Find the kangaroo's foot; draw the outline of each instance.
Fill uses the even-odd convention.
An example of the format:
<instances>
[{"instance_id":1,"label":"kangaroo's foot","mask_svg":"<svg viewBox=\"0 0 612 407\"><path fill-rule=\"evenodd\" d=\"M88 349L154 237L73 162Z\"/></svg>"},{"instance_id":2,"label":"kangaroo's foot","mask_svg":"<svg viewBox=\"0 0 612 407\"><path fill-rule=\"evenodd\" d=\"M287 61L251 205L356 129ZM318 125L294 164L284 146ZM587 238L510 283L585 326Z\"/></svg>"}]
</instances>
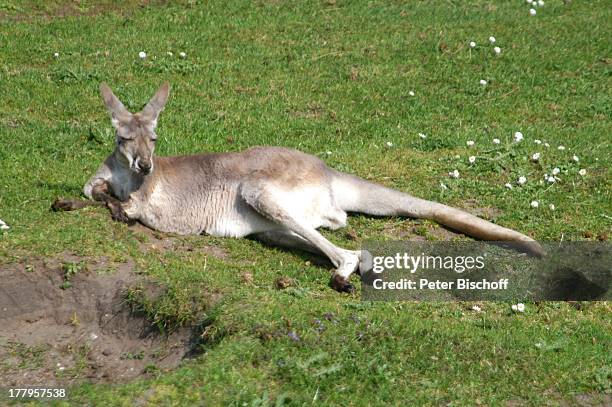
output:
<instances>
[{"instance_id":1,"label":"kangaroo's foot","mask_svg":"<svg viewBox=\"0 0 612 407\"><path fill-rule=\"evenodd\" d=\"M334 273L330 281L330 286L335 290L339 292L354 293L356 288L348 280L348 279L339 275Z\"/></svg>"},{"instance_id":2,"label":"kangaroo's foot","mask_svg":"<svg viewBox=\"0 0 612 407\"><path fill-rule=\"evenodd\" d=\"M332 288L339 292L353 293L355 291L355 287L349 282L351 274L358 270L360 263L360 252L349 250L341 249L341 260L331 279L330 284Z\"/></svg>"}]
</instances>

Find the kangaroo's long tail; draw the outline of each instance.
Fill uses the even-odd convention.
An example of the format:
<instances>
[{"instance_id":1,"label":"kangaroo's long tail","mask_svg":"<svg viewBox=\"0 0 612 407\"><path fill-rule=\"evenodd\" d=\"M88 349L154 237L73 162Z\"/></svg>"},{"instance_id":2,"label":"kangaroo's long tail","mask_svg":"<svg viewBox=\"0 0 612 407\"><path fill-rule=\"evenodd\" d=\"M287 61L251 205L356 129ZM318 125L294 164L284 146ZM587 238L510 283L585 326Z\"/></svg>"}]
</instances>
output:
<instances>
[{"instance_id":1,"label":"kangaroo's long tail","mask_svg":"<svg viewBox=\"0 0 612 407\"><path fill-rule=\"evenodd\" d=\"M533 239L519 232L500 226L458 209L443 204L414 197L408 194L379 185L349 174L333 171L332 182L332 193L337 204L345 211L363 213L378 216L404 216L416 218L430 219L475 238L487 241L517 242L522 249L532 254L540 256L544 253L542 247Z\"/></svg>"}]
</instances>

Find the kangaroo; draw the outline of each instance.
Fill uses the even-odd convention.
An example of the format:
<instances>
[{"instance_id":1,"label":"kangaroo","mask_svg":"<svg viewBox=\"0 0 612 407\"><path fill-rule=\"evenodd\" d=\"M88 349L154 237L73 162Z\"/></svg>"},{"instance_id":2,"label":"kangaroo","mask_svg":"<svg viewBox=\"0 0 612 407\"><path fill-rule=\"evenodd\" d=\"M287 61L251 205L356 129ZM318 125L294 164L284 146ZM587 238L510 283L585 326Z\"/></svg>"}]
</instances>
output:
<instances>
[{"instance_id":1,"label":"kangaroo","mask_svg":"<svg viewBox=\"0 0 612 407\"><path fill-rule=\"evenodd\" d=\"M528 253L541 254L542 249L531 237L486 221L461 210L435 202L424 200L331 168L318 158L293 149L278 147L256 147L241 152L215 153L166 157L154 156L158 118L169 97L169 85L166 81L140 113L130 113L104 82L99 88L116 132L116 148L84 186L84 194L95 202L57 200L54 209L70 210L89 205L105 205L110 209L113 219L124 222L138 221L155 230L180 234L208 234L213 236L238 238L252 236L269 244L309 251L326 256L335 268L330 284L336 291L349 292L354 290L348 279L360 267L361 252L338 248L316 230L320 228L339 229L347 224L347 213L354 212L377 216L398 216L430 219L481 240L518 242Z\"/></svg>"}]
</instances>

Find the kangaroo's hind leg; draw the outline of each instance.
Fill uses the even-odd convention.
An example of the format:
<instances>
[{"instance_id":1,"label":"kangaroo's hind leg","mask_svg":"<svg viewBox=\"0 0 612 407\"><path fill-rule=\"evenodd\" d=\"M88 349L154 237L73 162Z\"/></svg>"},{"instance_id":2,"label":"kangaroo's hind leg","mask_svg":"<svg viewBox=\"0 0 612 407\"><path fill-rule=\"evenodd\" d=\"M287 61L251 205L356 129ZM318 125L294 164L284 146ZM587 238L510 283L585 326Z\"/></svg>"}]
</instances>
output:
<instances>
[{"instance_id":1,"label":"kangaroo's hind leg","mask_svg":"<svg viewBox=\"0 0 612 407\"><path fill-rule=\"evenodd\" d=\"M336 268L331 281L332 287L338 291L345 292L351 292L355 289L349 282L350 275L358 268L360 260L360 252L343 249L334 245L323 236L298 213L292 213L292 209L284 207L280 202L285 202L287 198L284 193L275 188L270 188L264 183L242 184L241 193L244 200L260 214L274 222L280 230L300 236L304 240L308 242L307 247L321 252L328 258Z\"/></svg>"}]
</instances>

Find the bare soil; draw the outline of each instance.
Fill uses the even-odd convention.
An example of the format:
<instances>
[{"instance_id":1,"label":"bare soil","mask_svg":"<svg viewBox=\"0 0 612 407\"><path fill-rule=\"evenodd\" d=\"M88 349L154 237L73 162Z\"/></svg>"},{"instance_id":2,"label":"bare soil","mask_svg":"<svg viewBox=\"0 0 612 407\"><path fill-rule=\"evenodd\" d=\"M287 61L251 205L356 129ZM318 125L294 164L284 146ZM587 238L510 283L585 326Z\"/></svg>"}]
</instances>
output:
<instances>
[{"instance_id":1,"label":"bare soil","mask_svg":"<svg viewBox=\"0 0 612 407\"><path fill-rule=\"evenodd\" d=\"M159 294L159 286L144 283L132 271L134 265L130 262L120 265L117 272L104 274L97 273L104 262L88 262L67 256L69 260L25 263L0 267L0 381L5 387L69 385L80 381L99 382L123 382L176 367L183 359L198 352L192 329L185 328L167 335L159 333L143 316L134 314L124 299L125 290L133 283L151 287L152 295Z\"/></svg>"}]
</instances>

